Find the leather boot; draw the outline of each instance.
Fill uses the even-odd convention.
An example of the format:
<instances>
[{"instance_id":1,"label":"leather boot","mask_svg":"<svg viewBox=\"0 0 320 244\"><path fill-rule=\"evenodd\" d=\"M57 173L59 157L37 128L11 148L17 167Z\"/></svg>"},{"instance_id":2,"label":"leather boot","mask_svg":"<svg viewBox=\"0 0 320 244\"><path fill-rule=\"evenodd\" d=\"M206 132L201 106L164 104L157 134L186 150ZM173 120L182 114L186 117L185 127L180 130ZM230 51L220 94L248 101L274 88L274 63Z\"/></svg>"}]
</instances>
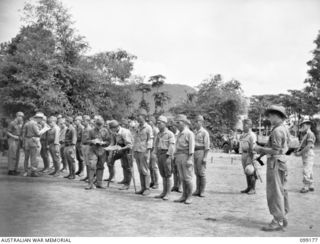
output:
<instances>
[{"instance_id":1,"label":"leather boot","mask_svg":"<svg viewBox=\"0 0 320 244\"><path fill-rule=\"evenodd\" d=\"M86 177L80 180L81 181L86 181L90 178L88 176L89 174L89 168L87 164L86 166Z\"/></svg>"},{"instance_id":2,"label":"leather boot","mask_svg":"<svg viewBox=\"0 0 320 244\"><path fill-rule=\"evenodd\" d=\"M126 170L123 168L122 167L123 171L123 181L122 179L119 183L118 181L118 184L122 184L126 183L126 176L125 178L126 174Z\"/></svg>"},{"instance_id":3,"label":"leather boot","mask_svg":"<svg viewBox=\"0 0 320 244\"><path fill-rule=\"evenodd\" d=\"M79 161L79 163L78 161L79 167L76 173L74 174L80 176L81 175L83 171L84 165L83 161Z\"/></svg>"},{"instance_id":4,"label":"leather boot","mask_svg":"<svg viewBox=\"0 0 320 244\"><path fill-rule=\"evenodd\" d=\"M142 195L145 190L145 180L144 175L140 174L140 183L141 187L140 191L136 192L136 194L141 194Z\"/></svg>"},{"instance_id":5,"label":"leather boot","mask_svg":"<svg viewBox=\"0 0 320 244\"><path fill-rule=\"evenodd\" d=\"M193 186L191 181L186 181L186 199L184 203L187 204L191 204L192 202L192 198L191 200L192 196L191 198L192 194Z\"/></svg>"},{"instance_id":6,"label":"leather boot","mask_svg":"<svg viewBox=\"0 0 320 244\"><path fill-rule=\"evenodd\" d=\"M206 181L206 176L202 176L201 178L200 176L200 189L199 196L201 197L205 197L205 193Z\"/></svg>"},{"instance_id":7,"label":"leather boot","mask_svg":"<svg viewBox=\"0 0 320 244\"><path fill-rule=\"evenodd\" d=\"M107 180L105 181L109 181L112 182L113 179L115 175L115 171L114 166L108 166L109 174L109 176Z\"/></svg>"},{"instance_id":8,"label":"leather boot","mask_svg":"<svg viewBox=\"0 0 320 244\"><path fill-rule=\"evenodd\" d=\"M250 176L250 190L246 193L250 195L256 194L255 188L256 180L255 176L253 175L254 176Z\"/></svg>"},{"instance_id":9,"label":"leather boot","mask_svg":"<svg viewBox=\"0 0 320 244\"><path fill-rule=\"evenodd\" d=\"M241 193L248 193L250 189L250 176L248 176L246 175L247 188L246 189L241 191Z\"/></svg>"},{"instance_id":10,"label":"leather boot","mask_svg":"<svg viewBox=\"0 0 320 244\"><path fill-rule=\"evenodd\" d=\"M75 179L75 165L73 164L71 164L69 168L70 173L70 177L69 175L68 179Z\"/></svg>"},{"instance_id":11,"label":"leather boot","mask_svg":"<svg viewBox=\"0 0 320 244\"><path fill-rule=\"evenodd\" d=\"M171 190L171 191L175 191L181 193L181 184L180 179L178 175L179 174L174 174L173 181L174 181L174 185Z\"/></svg>"},{"instance_id":12,"label":"leather boot","mask_svg":"<svg viewBox=\"0 0 320 244\"><path fill-rule=\"evenodd\" d=\"M159 187L159 182L158 184L159 180L159 175L158 170L153 170L153 174L154 172L153 177L154 177L153 181L154 185L153 184L152 189L158 189Z\"/></svg>"},{"instance_id":13,"label":"leather boot","mask_svg":"<svg viewBox=\"0 0 320 244\"><path fill-rule=\"evenodd\" d=\"M166 183L166 187L165 196L161 199L165 200L169 200L170 193L171 191L170 192L171 186L171 178L164 178L164 179Z\"/></svg>"},{"instance_id":14,"label":"leather boot","mask_svg":"<svg viewBox=\"0 0 320 244\"><path fill-rule=\"evenodd\" d=\"M198 176L196 176L196 191L191 195L194 196L199 196L200 192L200 185L201 181L200 183L200 177Z\"/></svg>"},{"instance_id":15,"label":"leather boot","mask_svg":"<svg viewBox=\"0 0 320 244\"><path fill-rule=\"evenodd\" d=\"M145 182L144 180L145 184L145 191L141 194L145 196L146 196L150 194L150 175L146 175L144 176Z\"/></svg>"},{"instance_id":16,"label":"leather boot","mask_svg":"<svg viewBox=\"0 0 320 244\"><path fill-rule=\"evenodd\" d=\"M84 189L89 190L94 189L95 187L94 182L93 184L94 180L94 175L95 171L93 169L89 169L88 174L88 182L89 182L88 186Z\"/></svg>"},{"instance_id":17,"label":"leather boot","mask_svg":"<svg viewBox=\"0 0 320 244\"><path fill-rule=\"evenodd\" d=\"M102 186L102 182L104 170L102 169L97 169L96 172L97 188L105 188Z\"/></svg>"},{"instance_id":18,"label":"leather boot","mask_svg":"<svg viewBox=\"0 0 320 244\"><path fill-rule=\"evenodd\" d=\"M151 189L154 185L154 170L150 169L150 174L151 182L149 186L150 186Z\"/></svg>"},{"instance_id":19,"label":"leather boot","mask_svg":"<svg viewBox=\"0 0 320 244\"><path fill-rule=\"evenodd\" d=\"M182 195L179 199L175 200L174 201L174 202L178 202L180 203L184 202L187 198L186 192L187 194L186 186L186 182L184 181L182 181L182 186L183 190Z\"/></svg>"},{"instance_id":20,"label":"leather boot","mask_svg":"<svg viewBox=\"0 0 320 244\"><path fill-rule=\"evenodd\" d=\"M163 185L163 190L161 194L160 195L156 195L155 198L162 198L166 195L167 191L167 185L166 178L164 178L162 179Z\"/></svg>"}]
</instances>

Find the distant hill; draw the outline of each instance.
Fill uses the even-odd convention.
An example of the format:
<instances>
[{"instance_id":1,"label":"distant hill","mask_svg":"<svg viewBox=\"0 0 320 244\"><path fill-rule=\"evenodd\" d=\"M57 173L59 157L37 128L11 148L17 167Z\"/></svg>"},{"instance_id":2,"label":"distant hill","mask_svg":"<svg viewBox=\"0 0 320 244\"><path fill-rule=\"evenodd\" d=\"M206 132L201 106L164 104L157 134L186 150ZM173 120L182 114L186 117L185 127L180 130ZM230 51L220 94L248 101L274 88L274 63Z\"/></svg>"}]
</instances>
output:
<instances>
[{"instance_id":1,"label":"distant hill","mask_svg":"<svg viewBox=\"0 0 320 244\"><path fill-rule=\"evenodd\" d=\"M192 93L197 91L193 88L187 85L175 84L165 84L158 90L163 91L167 91L171 97L171 99L169 103L165 106L165 111L174 106L183 102L187 97L187 93ZM150 93L146 95L146 99L150 104L150 108L152 113L154 110L154 102L152 94L154 94L152 90ZM135 105L136 108L138 106L140 101L141 101L141 93L137 91L136 90L133 96L135 101L134 105Z\"/></svg>"}]
</instances>

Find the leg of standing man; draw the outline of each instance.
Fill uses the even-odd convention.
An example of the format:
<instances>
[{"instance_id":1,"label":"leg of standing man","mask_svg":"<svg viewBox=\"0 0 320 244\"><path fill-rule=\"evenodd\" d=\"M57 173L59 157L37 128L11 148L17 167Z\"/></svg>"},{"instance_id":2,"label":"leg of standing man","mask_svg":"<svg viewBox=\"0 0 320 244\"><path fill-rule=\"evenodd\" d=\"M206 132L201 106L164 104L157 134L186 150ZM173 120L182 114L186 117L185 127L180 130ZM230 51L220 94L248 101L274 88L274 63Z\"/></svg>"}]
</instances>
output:
<instances>
[{"instance_id":1,"label":"leg of standing man","mask_svg":"<svg viewBox=\"0 0 320 244\"><path fill-rule=\"evenodd\" d=\"M52 176L56 177L60 175L60 166L61 162L60 151L60 147L61 146L52 144L50 145L49 146L49 152L53 161L54 169L54 171L48 175L54 175Z\"/></svg>"},{"instance_id":2,"label":"leg of standing man","mask_svg":"<svg viewBox=\"0 0 320 244\"><path fill-rule=\"evenodd\" d=\"M171 190L171 191L175 191L180 193L182 192L181 189L181 182L180 178L177 164L175 159L173 159L172 164L173 180L174 181L173 186Z\"/></svg>"},{"instance_id":3,"label":"leg of standing man","mask_svg":"<svg viewBox=\"0 0 320 244\"><path fill-rule=\"evenodd\" d=\"M68 164L69 170L69 175L68 175L63 178L74 179L75 179L75 171L76 155L76 151L75 146L66 146L64 150L64 156Z\"/></svg>"},{"instance_id":4,"label":"leg of standing man","mask_svg":"<svg viewBox=\"0 0 320 244\"><path fill-rule=\"evenodd\" d=\"M16 157L18 156L19 140L13 139L14 138L9 138L8 141L9 146L8 155L8 174L11 175L15 175L16 166L18 158Z\"/></svg>"},{"instance_id":5,"label":"leg of standing man","mask_svg":"<svg viewBox=\"0 0 320 244\"><path fill-rule=\"evenodd\" d=\"M96 174L97 182L96 187L101 189L105 189L105 188L102 184L103 181L104 165L105 164L107 159L107 155L105 151L103 154L97 156L97 161Z\"/></svg>"},{"instance_id":6,"label":"leg of standing man","mask_svg":"<svg viewBox=\"0 0 320 244\"><path fill-rule=\"evenodd\" d=\"M159 176L159 171L157 161L158 161L157 157L153 151L150 156L150 167L149 167L151 179L150 187L153 189L158 189L159 187L159 182L158 184Z\"/></svg>"}]
</instances>

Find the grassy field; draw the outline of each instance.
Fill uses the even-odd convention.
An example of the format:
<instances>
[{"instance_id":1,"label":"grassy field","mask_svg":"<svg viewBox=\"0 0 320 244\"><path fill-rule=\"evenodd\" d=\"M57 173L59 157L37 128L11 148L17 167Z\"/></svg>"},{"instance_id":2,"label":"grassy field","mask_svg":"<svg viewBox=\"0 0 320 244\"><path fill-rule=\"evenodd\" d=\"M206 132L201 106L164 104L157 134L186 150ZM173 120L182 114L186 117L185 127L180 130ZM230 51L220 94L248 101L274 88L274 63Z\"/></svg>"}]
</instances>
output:
<instances>
[{"instance_id":1,"label":"grassy field","mask_svg":"<svg viewBox=\"0 0 320 244\"><path fill-rule=\"evenodd\" d=\"M314 168L315 187L316 191L312 193L302 194L298 192L302 186L302 166L301 159L292 156L288 162L289 172L288 184L290 204L289 225L285 232L267 233L260 231L260 228L271 220L267 206L265 190L265 182L257 182L257 195L248 195L239 193L245 186L245 178L243 174L239 155L216 153L211 153L213 160L207 167L208 182L206 198L194 198L191 206L172 202L179 197L178 193L172 194L170 201L158 200L152 197L159 194L160 190L153 190L151 195L147 197L135 195L133 189L124 192L118 190L119 185L114 183L107 190L100 190L84 191L86 184L77 179L73 181L62 178L55 178L48 176L36 178L17 176L8 176L6 167L7 163L5 157L0 157L0 214L1 218L0 227L0 236L145 236L205 236L212 237L251 236L319 236L320 230L320 215L319 210L320 190L320 168L319 163L320 151L316 150L316 160ZM122 175L120 163L116 163L117 169L116 179L121 181ZM263 179L265 179L265 166L260 170ZM137 170L135 174L136 181L139 185ZM106 169L104 178L109 175Z\"/></svg>"}]
</instances>

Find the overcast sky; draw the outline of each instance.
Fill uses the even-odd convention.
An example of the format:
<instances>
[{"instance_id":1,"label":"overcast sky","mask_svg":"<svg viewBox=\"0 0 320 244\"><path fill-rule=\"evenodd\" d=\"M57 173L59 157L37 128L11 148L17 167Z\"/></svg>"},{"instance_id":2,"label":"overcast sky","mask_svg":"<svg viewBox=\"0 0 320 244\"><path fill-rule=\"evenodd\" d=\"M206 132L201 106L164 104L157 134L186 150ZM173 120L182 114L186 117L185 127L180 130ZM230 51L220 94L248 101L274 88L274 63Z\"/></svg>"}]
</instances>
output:
<instances>
[{"instance_id":1,"label":"overcast sky","mask_svg":"<svg viewBox=\"0 0 320 244\"><path fill-rule=\"evenodd\" d=\"M306 62L312 58L311 52L315 47L314 41L320 28L320 0L315 0L63 0L64 5L68 7L76 22L75 26L81 34L85 36L91 47L90 53L112 50L119 48L124 49L138 57L135 65L134 74L148 76L158 74L162 74L167 77L167 83L174 83L187 84L194 87L211 74L221 74L226 80L234 78L241 82L246 95L261 94L275 94L285 92L289 89L300 89L304 86L303 81L307 76L306 72L308 68ZM18 10L23 7L24 0L0 0L0 42L9 40L17 34L21 25Z\"/></svg>"}]
</instances>

